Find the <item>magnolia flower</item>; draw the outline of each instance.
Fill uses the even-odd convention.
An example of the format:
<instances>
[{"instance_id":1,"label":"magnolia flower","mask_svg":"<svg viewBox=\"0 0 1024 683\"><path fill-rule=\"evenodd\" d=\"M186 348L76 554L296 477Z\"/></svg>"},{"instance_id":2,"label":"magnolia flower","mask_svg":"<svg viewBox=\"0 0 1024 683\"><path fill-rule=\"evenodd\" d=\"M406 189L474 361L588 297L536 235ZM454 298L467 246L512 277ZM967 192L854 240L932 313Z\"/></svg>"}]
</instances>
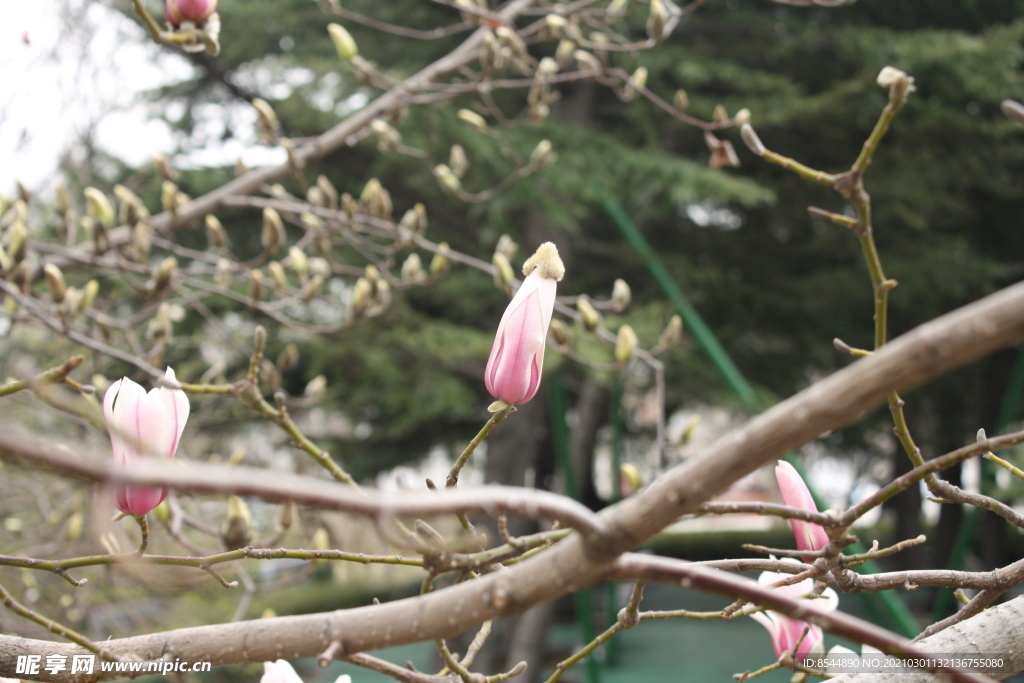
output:
<instances>
[{"instance_id":1,"label":"magnolia flower","mask_svg":"<svg viewBox=\"0 0 1024 683\"><path fill-rule=\"evenodd\" d=\"M790 463L780 460L775 471L783 502L789 506L817 512L818 511L812 496L804 481L796 470ZM794 533L798 550L813 551L820 550L829 544L829 538L823 527L819 525L800 520L790 519L789 521ZM802 559L808 562L813 562L815 558L811 556L806 556Z\"/></svg>"},{"instance_id":2,"label":"magnolia flower","mask_svg":"<svg viewBox=\"0 0 1024 683\"><path fill-rule=\"evenodd\" d=\"M281 659L274 662L264 662L264 674L261 679L261 683L302 683L302 680L288 661ZM334 683L352 683L350 676L346 674L339 676Z\"/></svg>"},{"instance_id":3,"label":"magnolia flower","mask_svg":"<svg viewBox=\"0 0 1024 683\"><path fill-rule=\"evenodd\" d=\"M787 652L791 653L798 642L801 642L795 653L795 659L800 660L810 654L820 654L824 653L823 636L821 628L773 611L753 613L749 615L764 626L769 632L776 657L781 657ZM811 597L814 586L813 579L806 579L797 584L772 588L774 592L795 599L805 599L816 608L826 611L834 611L838 606L838 596L832 588L826 588L819 597ZM787 579L791 575L764 571L758 578L758 585L766 588L780 580Z\"/></svg>"},{"instance_id":4,"label":"magnolia flower","mask_svg":"<svg viewBox=\"0 0 1024 683\"><path fill-rule=\"evenodd\" d=\"M117 466L126 467L144 457L155 456L169 459L173 458L188 416L190 407L187 397L181 389L154 388L147 394L140 385L124 377L110 386L104 397L104 415L110 430L114 460ZM144 515L161 503L167 495L167 489L140 486L129 484L116 487L116 506L123 514ZM165 377L174 383L176 374L168 367Z\"/></svg>"},{"instance_id":5,"label":"magnolia flower","mask_svg":"<svg viewBox=\"0 0 1024 683\"><path fill-rule=\"evenodd\" d=\"M200 27L217 9L217 0L166 0L165 13L167 22L175 27L179 27L183 22L189 21Z\"/></svg>"},{"instance_id":6,"label":"magnolia flower","mask_svg":"<svg viewBox=\"0 0 1024 683\"><path fill-rule=\"evenodd\" d=\"M533 256L523 266L524 281L502 317L485 371L485 385L493 396L510 404L523 404L532 399L538 390L541 376L546 339L555 301L557 282L564 276L564 266L553 243L548 242L541 245Z\"/></svg>"}]
</instances>

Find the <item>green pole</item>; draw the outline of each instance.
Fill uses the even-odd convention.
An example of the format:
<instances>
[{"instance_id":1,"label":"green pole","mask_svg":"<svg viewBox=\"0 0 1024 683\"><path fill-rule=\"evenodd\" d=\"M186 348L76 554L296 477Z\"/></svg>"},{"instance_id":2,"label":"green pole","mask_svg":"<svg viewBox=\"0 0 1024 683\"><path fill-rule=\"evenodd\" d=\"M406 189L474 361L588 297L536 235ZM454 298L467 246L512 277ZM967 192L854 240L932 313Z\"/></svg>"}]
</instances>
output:
<instances>
[{"instance_id":1,"label":"green pole","mask_svg":"<svg viewBox=\"0 0 1024 683\"><path fill-rule=\"evenodd\" d=\"M647 268L651 275L677 309L689 333L695 338L746 408L752 412L759 412L755 392L699 313L686 298L678 284L670 274L619 202L600 190L597 194L599 202L631 246L644 260Z\"/></svg>"},{"instance_id":2,"label":"green pole","mask_svg":"<svg viewBox=\"0 0 1024 683\"><path fill-rule=\"evenodd\" d=\"M687 300L678 284L665 267L643 235L618 201L599 187L594 190L599 203L631 246L643 259L648 270L661 289L676 307L690 333L707 354L728 384L747 409L754 414L761 409L753 389L696 309ZM877 606L879 602L885 613L898 630L908 637L916 636L919 632L919 625L913 615L902 601L889 591L875 594L862 594L863 598ZM881 570L873 560L858 567L857 571L870 574L877 573ZM850 547L851 552L858 553L866 552L866 547L858 543ZM811 490L820 510L822 504L820 498ZM795 460L791 454L786 460Z\"/></svg>"},{"instance_id":3,"label":"green pole","mask_svg":"<svg viewBox=\"0 0 1024 683\"><path fill-rule=\"evenodd\" d=\"M548 380L552 429L552 440L555 451L557 465L563 476L565 494L571 498L578 499L573 472L569 443L569 432L565 417L567 410L567 403L563 386L558 375L554 374ZM579 633L584 645L589 644L596 636L593 625L593 611L591 590L583 590L573 594L573 602L578 622ZM583 664L585 683L600 683L600 678L596 659L591 656L586 658Z\"/></svg>"}]
</instances>

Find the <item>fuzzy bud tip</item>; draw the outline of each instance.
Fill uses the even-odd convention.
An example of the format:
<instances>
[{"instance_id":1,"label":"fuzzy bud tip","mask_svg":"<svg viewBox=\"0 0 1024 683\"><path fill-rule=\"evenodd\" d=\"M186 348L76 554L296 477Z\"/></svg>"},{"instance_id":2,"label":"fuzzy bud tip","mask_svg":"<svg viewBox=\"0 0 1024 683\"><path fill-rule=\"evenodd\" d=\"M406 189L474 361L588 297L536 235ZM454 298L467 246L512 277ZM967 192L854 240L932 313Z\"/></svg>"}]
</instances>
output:
<instances>
[{"instance_id":1,"label":"fuzzy bud tip","mask_svg":"<svg viewBox=\"0 0 1024 683\"><path fill-rule=\"evenodd\" d=\"M551 242L544 242L537 250L524 264L523 271L524 276L528 276L537 268L541 277L553 279L559 281L563 278L565 271L564 265L558 253L557 247Z\"/></svg>"}]
</instances>

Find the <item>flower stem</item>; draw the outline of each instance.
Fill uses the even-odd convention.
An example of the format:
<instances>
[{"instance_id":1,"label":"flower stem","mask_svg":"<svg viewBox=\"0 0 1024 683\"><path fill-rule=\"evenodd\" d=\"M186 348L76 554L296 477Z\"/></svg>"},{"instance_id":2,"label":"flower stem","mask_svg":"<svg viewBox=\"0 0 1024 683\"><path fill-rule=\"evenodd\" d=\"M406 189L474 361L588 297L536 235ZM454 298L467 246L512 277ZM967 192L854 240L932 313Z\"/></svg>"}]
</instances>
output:
<instances>
[{"instance_id":1,"label":"flower stem","mask_svg":"<svg viewBox=\"0 0 1024 683\"><path fill-rule=\"evenodd\" d=\"M139 548L135 553L136 556L140 557L144 554L149 542L150 531L146 515L133 515L140 527L141 533L141 540Z\"/></svg>"},{"instance_id":2,"label":"flower stem","mask_svg":"<svg viewBox=\"0 0 1024 683\"><path fill-rule=\"evenodd\" d=\"M453 488L457 486L459 475L461 471L478 446L489 434L492 429L512 412L515 406L511 404L507 404L492 416L475 437L468 444L451 469L446 479L446 488Z\"/></svg>"}]
</instances>

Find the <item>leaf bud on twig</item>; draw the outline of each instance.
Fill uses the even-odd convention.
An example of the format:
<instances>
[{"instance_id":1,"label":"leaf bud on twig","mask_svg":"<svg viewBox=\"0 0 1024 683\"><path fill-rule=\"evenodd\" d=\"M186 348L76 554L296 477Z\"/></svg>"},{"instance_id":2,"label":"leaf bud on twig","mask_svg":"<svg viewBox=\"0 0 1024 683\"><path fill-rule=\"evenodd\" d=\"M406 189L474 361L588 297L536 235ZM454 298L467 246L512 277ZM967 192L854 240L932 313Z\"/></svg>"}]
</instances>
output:
<instances>
[{"instance_id":1,"label":"leaf bud on twig","mask_svg":"<svg viewBox=\"0 0 1024 683\"><path fill-rule=\"evenodd\" d=\"M681 317L677 314L672 317L661 334L658 342L657 347L661 349L668 349L678 344L682 338L682 332L683 326Z\"/></svg>"},{"instance_id":2,"label":"leaf bud on twig","mask_svg":"<svg viewBox=\"0 0 1024 683\"><path fill-rule=\"evenodd\" d=\"M265 254L269 256L273 256L286 239L286 234L283 222L279 213L273 208L268 207L263 209L263 228L261 238L261 245L264 249Z\"/></svg>"},{"instance_id":3,"label":"leaf bud on twig","mask_svg":"<svg viewBox=\"0 0 1024 683\"><path fill-rule=\"evenodd\" d=\"M123 224L131 225L141 220L146 220L149 216L149 212L139 197L134 194L131 190L123 185L118 184L114 188L114 192L119 204L119 222Z\"/></svg>"},{"instance_id":4,"label":"leaf bud on twig","mask_svg":"<svg viewBox=\"0 0 1024 683\"><path fill-rule=\"evenodd\" d=\"M620 364L624 364L629 361L632 357L638 344L638 338L631 326L627 324L623 324L619 329L617 336L614 354L616 361Z\"/></svg>"},{"instance_id":5,"label":"leaf bud on twig","mask_svg":"<svg viewBox=\"0 0 1024 683\"><path fill-rule=\"evenodd\" d=\"M325 551L330 549L330 539L327 530L320 526L315 532L312 538L311 544L313 549L317 551Z\"/></svg>"},{"instance_id":6,"label":"leaf bud on twig","mask_svg":"<svg viewBox=\"0 0 1024 683\"><path fill-rule=\"evenodd\" d=\"M461 189L461 182L452 170L446 164L437 164L434 169L434 174L442 188L455 193Z\"/></svg>"},{"instance_id":7,"label":"leaf bud on twig","mask_svg":"<svg viewBox=\"0 0 1024 683\"><path fill-rule=\"evenodd\" d=\"M358 205L352 195L346 192L342 195L341 200L342 208L350 224L354 224L358 211Z\"/></svg>"},{"instance_id":8,"label":"leaf bud on twig","mask_svg":"<svg viewBox=\"0 0 1024 683\"><path fill-rule=\"evenodd\" d=\"M744 123L741 128L741 138L751 152L760 157L768 151L752 126L748 123Z\"/></svg>"},{"instance_id":9,"label":"leaf bud on twig","mask_svg":"<svg viewBox=\"0 0 1024 683\"><path fill-rule=\"evenodd\" d=\"M460 109L457 114L458 118L472 128L479 132L485 132L489 129L487 123L483 116L469 109Z\"/></svg>"},{"instance_id":10,"label":"leaf bud on twig","mask_svg":"<svg viewBox=\"0 0 1024 683\"><path fill-rule=\"evenodd\" d=\"M205 222L206 234L209 246L218 250L223 250L227 245L227 237L226 232L218 218L212 214L208 214L205 218Z\"/></svg>"},{"instance_id":11,"label":"leaf bud on twig","mask_svg":"<svg viewBox=\"0 0 1024 683\"><path fill-rule=\"evenodd\" d=\"M678 89L675 94L673 100L673 107L680 112L685 112L689 106L689 100L687 91L683 89Z\"/></svg>"},{"instance_id":12,"label":"leaf bud on twig","mask_svg":"<svg viewBox=\"0 0 1024 683\"><path fill-rule=\"evenodd\" d=\"M372 295L373 287L367 278L361 277L356 280L353 287L351 299L351 317L357 317L366 311Z\"/></svg>"},{"instance_id":13,"label":"leaf bud on twig","mask_svg":"<svg viewBox=\"0 0 1024 683\"><path fill-rule=\"evenodd\" d=\"M8 232L9 237L8 248L8 255L14 265L21 263L27 255L28 234L23 222L19 221L14 223Z\"/></svg>"},{"instance_id":14,"label":"leaf bud on twig","mask_svg":"<svg viewBox=\"0 0 1024 683\"><path fill-rule=\"evenodd\" d=\"M92 187L84 189L84 194L87 204L88 215L101 224L105 228L109 228L113 226L115 216L113 208L107 196L99 190Z\"/></svg>"},{"instance_id":15,"label":"leaf bud on twig","mask_svg":"<svg viewBox=\"0 0 1024 683\"><path fill-rule=\"evenodd\" d=\"M260 132L260 139L265 142L272 144L277 140L279 128L279 122L276 113L270 104L261 98L255 98L252 102L252 107L256 110L258 127Z\"/></svg>"},{"instance_id":16,"label":"leaf bud on twig","mask_svg":"<svg viewBox=\"0 0 1024 683\"><path fill-rule=\"evenodd\" d=\"M576 48L576 44L574 41L567 39L560 40L556 49L554 59L559 65L564 64L570 60Z\"/></svg>"},{"instance_id":17,"label":"leaf bud on twig","mask_svg":"<svg viewBox=\"0 0 1024 683\"><path fill-rule=\"evenodd\" d=\"M232 264L228 259L220 258L217 263L214 277L217 284L221 287L227 288L230 285L232 277Z\"/></svg>"},{"instance_id":18,"label":"leaf bud on twig","mask_svg":"<svg viewBox=\"0 0 1024 683\"><path fill-rule=\"evenodd\" d=\"M157 312L147 325L146 338L152 341L170 341L173 335L173 324L170 318L168 304L164 301L158 308Z\"/></svg>"},{"instance_id":19,"label":"leaf bud on twig","mask_svg":"<svg viewBox=\"0 0 1024 683\"><path fill-rule=\"evenodd\" d=\"M267 266L274 284L274 288L279 296L284 297L288 286L286 274L283 267L279 261L271 261Z\"/></svg>"},{"instance_id":20,"label":"leaf bud on twig","mask_svg":"<svg viewBox=\"0 0 1024 683\"><path fill-rule=\"evenodd\" d=\"M291 268L299 277L304 279L308 272L309 262L304 252L297 246L293 246L289 248L289 264Z\"/></svg>"},{"instance_id":21,"label":"leaf bud on twig","mask_svg":"<svg viewBox=\"0 0 1024 683\"><path fill-rule=\"evenodd\" d=\"M401 275L403 283L408 284L414 284L423 281L426 275L423 269L420 256L416 253L411 253L402 264Z\"/></svg>"},{"instance_id":22,"label":"leaf bud on twig","mask_svg":"<svg viewBox=\"0 0 1024 683\"><path fill-rule=\"evenodd\" d=\"M146 262L149 257L152 245L152 238L153 230L150 224L144 221L140 221L133 226L132 233L132 247L136 258L141 262Z\"/></svg>"},{"instance_id":23,"label":"leaf bud on twig","mask_svg":"<svg viewBox=\"0 0 1024 683\"><path fill-rule=\"evenodd\" d=\"M639 91L645 88L648 76L648 71L646 67L640 66L634 72L627 81L620 96L623 101L631 101L638 95Z\"/></svg>"},{"instance_id":24,"label":"leaf bud on twig","mask_svg":"<svg viewBox=\"0 0 1024 683\"><path fill-rule=\"evenodd\" d=\"M275 364L280 374L294 369L297 365L300 357L300 353L297 346L293 343L287 344L278 357Z\"/></svg>"},{"instance_id":25,"label":"leaf bud on twig","mask_svg":"<svg viewBox=\"0 0 1024 683\"><path fill-rule=\"evenodd\" d=\"M585 50L580 49L574 51L573 56L579 66L580 70L595 70L599 71L603 69L603 65L597 57Z\"/></svg>"},{"instance_id":26,"label":"leaf bud on twig","mask_svg":"<svg viewBox=\"0 0 1024 683\"><path fill-rule=\"evenodd\" d=\"M460 144L455 144L451 147L450 154L449 164L452 171L458 178L462 178L469 168L469 162L464 149Z\"/></svg>"},{"instance_id":27,"label":"leaf bud on twig","mask_svg":"<svg viewBox=\"0 0 1024 683\"><path fill-rule=\"evenodd\" d=\"M339 196L337 190L328 178L323 175L319 175L316 182L316 186L320 189L327 201L327 205L331 208L337 208L338 206Z\"/></svg>"},{"instance_id":28,"label":"leaf bud on twig","mask_svg":"<svg viewBox=\"0 0 1024 683\"><path fill-rule=\"evenodd\" d=\"M336 49L339 58L345 61L349 61L358 54L358 48L357 44L349 32L339 24L335 23L328 24L328 31L331 39Z\"/></svg>"},{"instance_id":29,"label":"leaf bud on twig","mask_svg":"<svg viewBox=\"0 0 1024 683\"><path fill-rule=\"evenodd\" d=\"M586 298L580 298L577 302L577 309L581 316L581 323L585 330L589 332L595 331L601 325L601 315Z\"/></svg>"},{"instance_id":30,"label":"leaf bud on twig","mask_svg":"<svg viewBox=\"0 0 1024 683\"><path fill-rule=\"evenodd\" d=\"M92 278L86 285L83 290L83 294L81 304L81 310L87 310L92 307L98 297L99 289L99 282Z\"/></svg>"},{"instance_id":31,"label":"leaf bud on twig","mask_svg":"<svg viewBox=\"0 0 1024 683\"><path fill-rule=\"evenodd\" d=\"M249 287L248 292L249 298L256 302L262 301L264 294L264 280L262 271L259 269L254 269L250 272Z\"/></svg>"},{"instance_id":32,"label":"leaf bud on twig","mask_svg":"<svg viewBox=\"0 0 1024 683\"><path fill-rule=\"evenodd\" d=\"M385 119L376 119L370 123L370 129L378 136L378 150L385 153L391 153L396 151L402 142L401 134L390 124Z\"/></svg>"},{"instance_id":33,"label":"leaf bud on twig","mask_svg":"<svg viewBox=\"0 0 1024 683\"><path fill-rule=\"evenodd\" d=\"M175 272L178 264L176 258L172 256L168 256L158 265L154 273L152 290L155 292L161 292L170 287Z\"/></svg>"},{"instance_id":34,"label":"leaf bud on twig","mask_svg":"<svg viewBox=\"0 0 1024 683\"><path fill-rule=\"evenodd\" d=\"M365 187L360 197L360 202L367 210L372 215L378 218L390 220L393 210L393 206L389 192L384 188L378 179L372 178Z\"/></svg>"},{"instance_id":35,"label":"leaf bud on twig","mask_svg":"<svg viewBox=\"0 0 1024 683\"><path fill-rule=\"evenodd\" d=\"M442 242L438 244L438 250L433 257L430 264L430 274L433 276L441 275L447 272L450 267L450 259L448 255L450 249L447 242Z\"/></svg>"},{"instance_id":36,"label":"leaf bud on twig","mask_svg":"<svg viewBox=\"0 0 1024 683\"><path fill-rule=\"evenodd\" d=\"M621 278L615 280L610 301L610 307L613 312L620 313L626 309L631 304L631 290L628 284Z\"/></svg>"},{"instance_id":37,"label":"leaf bud on twig","mask_svg":"<svg viewBox=\"0 0 1024 683\"><path fill-rule=\"evenodd\" d=\"M176 212L177 205L176 200L178 192L178 187L172 180L164 180L161 186L161 201L162 209L166 212L172 213Z\"/></svg>"},{"instance_id":38,"label":"leaf bud on twig","mask_svg":"<svg viewBox=\"0 0 1024 683\"><path fill-rule=\"evenodd\" d=\"M1024 124L1024 105L1012 99L1004 99L999 106L1004 115L1018 123Z\"/></svg>"},{"instance_id":39,"label":"leaf bud on twig","mask_svg":"<svg viewBox=\"0 0 1024 683\"><path fill-rule=\"evenodd\" d=\"M557 155L552 150L552 146L549 140L545 139L539 142L532 152L530 158L530 165L538 169L544 168L553 164L557 161Z\"/></svg>"},{"instance_id":40,"label":"leaf bud on twig","mask_svg":"<svg viewBox=\"0 0 1024 683\"><path fill-rule=\"evenodd\" d=\"M252 520L250 511L243 499L237 496L230 496L228 503L228 515L221 529L221 539L226 549L233 550L245 547L252 541Z\"/></svg>"},{"instance_id":41,"label":"leaf bud on twig","mask_svg":"<svg viewBox=\"0 0 1024 683\"><path fill-rule=\"evenodd\" d=\"M55 304L63 303L66 292L66 283L62 272L59 267L53 264L46 264L43 269L49 294L51 299Z\"/></svg>"},{"instance_id":42,"label":"leaf bud on twig","mask_svg":"<svg viewBox=\"0 0 1024 683\"><path fill-rule=\"evenodd\" d=\"M650 0L650 7L648 19L646 25L646 30L649 38L656 43L661 41L665 36L665 27L669 17L668 12L662 0Z\"/></svg>"},{"instance_id":43,"label":"leaf bud on twig","mask_svg":"<svg viewBox=\"0 0 1024 683\"><path fill-rule=\"evenodd\" d=\"M514 258L518 250L518 244L514 242L510 236L506 234L502 234L499 239L496 246L495 251L503 253L510 261Z\"/></svg>"},{"instance_id":44,"label":"leaf bud on twig","mask_svg":"<svg viewBox=\"0 0 1024 683\"><path fill-rule=\"evenodd\" d=\"M303 286L301 292L301 297L304 303L308 303L318 296L322 289L324 282L324 277L318 274L307 280Z\"/></svg>"},{"instance_id":45,"label":"leaf bud on twig","mask_svg":"<svg viewBox=\"0 0 1024 683\"><path fill-rule=\"evenodd\" d=\"M561 319L553 319L550 324L549 330L552 338L558 350L563 353L570 348L573 338L571 330Z\"/></svg>"},{"instance_id":46,"label":"leaf bud on twig","mask_svg":"<svg viewBox=\"0 0 1024 683\"><path fill-rule=\"evenodd\" d=\"M549 31L556 37L563 37L567 26L569 23L567 19L559 15L554 14L550 14L545 17L545 23Z\"/></svg>"},{"instance_id":47,"label":"leaf bud on twig","mask_svg":"<svg viewBox=\"0 0 1024 683\"><path fill-rule=\"evenodd\" d=\"M318 403L323 399L326 393L327 383L327 378L321 374L310 381L305 388L304 393L304 398L312 403Z\"/></svg>"},{"instance_id":48,"label":"leaf bud on twig","mask_svg":"<svg viewBox=\"0 0 1024 683\"><path fill-rule=\"evenodd\" d=\"M495 269L493 276L495 284L508 296L511 296L512 283L514 279L514 272L510 262L506 255L502 252L496 251L492 257L492 263Z\"/></svg>"}]
</instances>

